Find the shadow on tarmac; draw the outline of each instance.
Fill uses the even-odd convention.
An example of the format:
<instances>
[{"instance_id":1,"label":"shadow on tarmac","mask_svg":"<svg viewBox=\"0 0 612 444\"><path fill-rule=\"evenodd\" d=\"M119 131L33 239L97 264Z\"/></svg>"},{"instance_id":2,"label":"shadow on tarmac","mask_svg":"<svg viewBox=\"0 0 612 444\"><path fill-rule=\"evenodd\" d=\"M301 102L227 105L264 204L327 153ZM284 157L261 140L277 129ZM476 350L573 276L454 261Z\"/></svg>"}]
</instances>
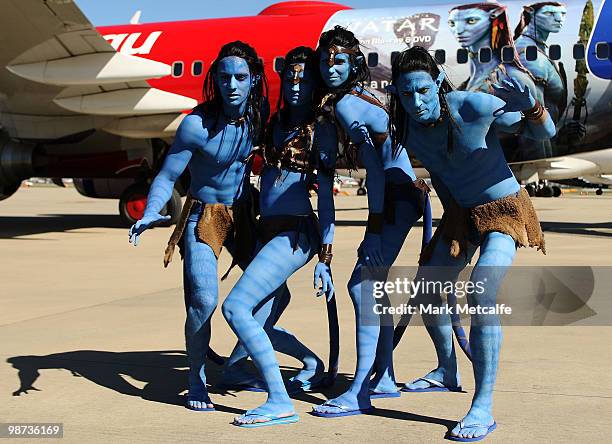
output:
<instances>
[{"instance_id":1,"label":"shadow on tarmac","mask_svg":"<svg viewBox=\"0 0 612 444\"><path fill-rule=\"evenodd\" d=\"M145 400L184 407L185 403L183 394L187 389L187 358L184 351L176 350L120 352L89 350L78 350L41 356L31 355L11 357L6 361L18 371L19 388L12 393L13 396L27 395L32 391L43 391L33 386L41 375L40 370L68 370L75 377L82 377L98 385L128 396L136 396ZM322 404L325 400L339 396L347 389L353 379L349 375L339 373L333 386L306 393L301 393L291 396L295 399L315 405ZM402 420L435 424L444 426L451 430L457 421L420 415L407 412L376 408L370 415ZM220 389L222 367L218 365L207 365L207 373L210 393L223 396L236 396L235 391ZM221 404L217 395L214 400L216 410L240 415L243 410ZM282 366L281 370L285 381L297 372L298 368ZM140 389L126 378L145 384Z\"/></svg>"},{"instance_id":2,"label":"shadow on tarmac","mask_svg":"<svg viewBox=\"0 0 612 444\"><path fill-rule=\"evenodd\" d=\"M27 217L11 216L0 217L0 239L9 239L21 236L53 232L63 232L76 229L87 228L127 228L118 215L100 214L47 214L43 215Z\"/></svg>"}]
</instances>

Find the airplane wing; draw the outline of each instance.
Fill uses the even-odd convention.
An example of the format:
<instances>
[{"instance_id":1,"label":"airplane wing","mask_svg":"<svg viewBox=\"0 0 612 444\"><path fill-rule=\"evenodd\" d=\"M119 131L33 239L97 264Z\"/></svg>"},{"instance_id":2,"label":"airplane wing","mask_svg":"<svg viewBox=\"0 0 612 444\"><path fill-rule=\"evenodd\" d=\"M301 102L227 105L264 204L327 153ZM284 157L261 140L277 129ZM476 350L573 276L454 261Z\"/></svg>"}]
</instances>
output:
<instances>
[{"instance_id":1,"label":"airplane wing","mask_svg":"<svg viewBox=\"0 0 612 444\"><path fill-rule=\"evenodd\" d=\"M181 118L181 112L198 104L194 99L150 87L146 80L168 76L172 68L166 64L118 52L105 40L84 15L73 0L3 0L0 18L0 65L7 69L0 69L0 126L14 139L56 139L95 128L130 137L150 136L150 128L159 128L159 137L173 134Z\"/></svg>"}]
</instances>

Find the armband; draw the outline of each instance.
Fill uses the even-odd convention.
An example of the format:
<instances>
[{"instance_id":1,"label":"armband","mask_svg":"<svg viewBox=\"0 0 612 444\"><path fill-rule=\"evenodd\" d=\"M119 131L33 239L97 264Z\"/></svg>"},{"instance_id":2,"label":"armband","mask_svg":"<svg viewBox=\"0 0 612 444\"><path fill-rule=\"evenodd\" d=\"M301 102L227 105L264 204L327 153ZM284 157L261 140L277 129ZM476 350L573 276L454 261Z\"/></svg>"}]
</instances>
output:
<instances>
[{"instance_id":1,"label":"armband","mask_svg":"<svg viewBox=\"0 0 612 444\"><path fill-rule=\"evenodd\" d=\"M319 257L319 262L323 263L329 266L331 263L333 257L332 250L332 244L322 244L318 257Z\"/></svg>"},{"instance_id":2,"label":"armband","mask_svg":"<svg viewBox=\"0 0 612 444\"><path fill-rule=\"evenodd\" d=\"M543 105L537 100L536 101L535 105L531 108L522 112L525 119L534 123L541 124L545 121L547 116L547 112Z\"/></svg>"}]
</instances>

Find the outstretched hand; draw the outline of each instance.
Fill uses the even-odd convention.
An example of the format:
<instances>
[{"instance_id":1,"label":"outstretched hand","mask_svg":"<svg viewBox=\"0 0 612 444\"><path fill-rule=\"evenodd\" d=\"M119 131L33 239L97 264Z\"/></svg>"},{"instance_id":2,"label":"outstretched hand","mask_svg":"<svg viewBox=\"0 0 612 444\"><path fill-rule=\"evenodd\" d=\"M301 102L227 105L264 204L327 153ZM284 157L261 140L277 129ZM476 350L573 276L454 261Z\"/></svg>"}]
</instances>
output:
<instances>
[{"instance_id":1,"label":"outstretched hand","mask_svg":"<svg viewBox=\"0 0 612 444\"><path fill-rule=\"evenodd\" d=\"M317 298L326 293L326 300L329 302L334 297L335 293L331 271L330 266L322 262L318 262L315 268L313 284L315 289L320 289L317 293Z\"/></svg>"},{"instance_id":2,"label":"outstretched hand","mask_svg":"<svg viewBox=\"0 0 612 444\"><path fill-rule=\"evenodd\" d=\"M384 263L382 249L382 242L381 235L366 232L365 238L358 249L358 253L360 257L363 257L366 265L370 267L380 267L384 266Z\"/></svg>"},{"instance_id":3,"label":"outstretched hand","mask_svg":"<svg viewBox=\"0 0 612 444\"><path fill-rule=\"evenodd\" d=\"M504 106L493 113L495 117L506 112L518 112L527 110L534 107L536 103L536 99L533 96L527 86L523 85L517 80L511 76L510 81L503 79L501 84L492 84L496 96L506 102Z\"/></svg>"},{"instance_id":4,"label":"outstretched hand","mask_svg":"<svg viewBox=\"0 0 612 444\"><path fill-rule=\"evenodd\" d=\"M136 246L138 245L139 236L147 229L157 225L163 222L170 220L171 216L169 215L163 216L156 213L148 215L146 213L143 218L138 221L130 228L129 233L129 242Z\"/></svg>"}]
</instances>

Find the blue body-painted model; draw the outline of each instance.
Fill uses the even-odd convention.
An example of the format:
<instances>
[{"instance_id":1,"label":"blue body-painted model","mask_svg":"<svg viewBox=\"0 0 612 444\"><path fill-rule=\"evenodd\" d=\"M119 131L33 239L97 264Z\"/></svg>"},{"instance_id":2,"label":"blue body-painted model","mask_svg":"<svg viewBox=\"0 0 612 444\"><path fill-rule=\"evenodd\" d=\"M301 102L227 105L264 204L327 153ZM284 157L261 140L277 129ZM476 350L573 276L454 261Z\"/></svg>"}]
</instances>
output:
<instances>
[{"instance_id":1,"label":"blue body-painted model","mask_svg":"<svg viewBox=\"0 0 612 444\"><path fill-rule=\"evenodd\" d=\"M198 238L197 228L204 205L219 204L231 207L248 198L249 174L246 161L260 128L262 117L260 113L263 102L263 67L254 50L243 42L232 42L222 47L205 80L207 101L185 117L178 130L175 139L161 170L152 183L144 215L130 230L130 242L136 245L142 232L168 218L160 215L160 211L169 199L176 181L187 167L191 174L190 194L195 201L185 225L183 241L184 251L183 275L186 310L185 334L189 368L188 394L187 407L196 410L214 410L207 391L204 359L209 345L211 331L210 318L217 305L218 291L217 257L211 246ZM238 247L229 236L224 245L231 252ZM269 307L263 313L262 323L270 311Z\"/></svg>"},{"instance_id":2,"label":"blue body-painted model","mask_svg":"<svg viewBox=\"0 0 612 444\"><path fill-rule=\"evenodd\" d=\"M446 213L453 199L461 208L470 209L516 195L521 189L505 160L498 138L498 132L522 132L523 136L539 140L554 137L555 127L550 117L525 86L512 79L494 87L496 96L480 93L453 91L431 56L423 48L415 47L400 54L393 65L392 100L394 135L429 171ZM476 249L480 245L480 255L471 276L472 281L486 281L484 293L474 292L467 296L469 305L489 306L494 304L498 287L513 259L518 241L508 234L496 231L478 232L472 226L465 251L455 258L446 242L440 237L426 266L421 267L415 280L441 278L429 275L428 266L444 266L451 271L440 280L454 280L471 259ZM492 413L492 399L502 335L499 319L492 315L477 314L472 316L470 339L476 389L470 410L448 436L449 440L480 440L496 427ZM450 319L447 315L422 315L435 346L438 358L438 368L408 387L414 389L434 385L429 380L446 387L457 387L459 383ZM429 303L443 304L439 294L429 295Z\"/></svg>"},{"instance_id":3,"label":"blue body-painted model","mask_svg":"<svg viewBox=\"0 0 612 444\"><path fill-rule=\"evenodd\" d=\"M260 246L257 253L223 304L223 314L258 368L267 388L268 398L264 404L235 419L233 424L244 427L257 427L294 422L298 420L281 375L273 349L281 351L287 348L305 362L312 360L311 365L289 383L304 390L322 379L323 363L309 350L288 333L280 329L270 336L253 317L253 309L266 301L275 290L319 252L320 244L332 244L334 229L334 211L331 176L327 172L330 166L320 159L333 159L333 153L319 154L312 105L312 96L315 84L314 53L310 48L298 47L285 56L285 66L281 74L283 108L271 121L270 136L265 139L264 153L266 164L261 176L261 195ZM333 297L333 286L329 263L319 262L315 269L315 285L320 279L322 290L329 298ZM317 168L319 225L314 216L309 197L309 185L314 181L314 168Z\"/></svg>"},{"instance_id":4,"label":"blue body-painted model","mask_svg":"<svg viewBox=\"0 0 612 444\"><path fill-rule=\"evenodd\" d=\"M349 30L338 27L321 35L319 43L319 70L325 86L321 95L333 105L332 120L338 123L348 139L339 143L346 145L350 141L356 148L367 173L366 182L368 190L369 221L365 236L358 250L358 260L348 284L348 290L354 307L357 330L357 362L354 380L347 392L313 409L313 414L324 417L347 416L366 412L371 409L370 397L393 397L398 395L392 368L393 326L387 322L381 329L380 320L373 310L375 299L371 292L361 290L369 287L363 282L362 271L367 266L389 266L393 264L409 231L421 214L421 193L413 184L415 176L406 152L393 153L387 132L388 116L386 110L361 86L368 75L363 55L359 49L359 42ZM377 355L376 377L370 389L370 379L375 359ZM333 138L324 144L337 144L337 140ZM347 158L356 157L346 152Z\"/></svg>"}]
</instances>

